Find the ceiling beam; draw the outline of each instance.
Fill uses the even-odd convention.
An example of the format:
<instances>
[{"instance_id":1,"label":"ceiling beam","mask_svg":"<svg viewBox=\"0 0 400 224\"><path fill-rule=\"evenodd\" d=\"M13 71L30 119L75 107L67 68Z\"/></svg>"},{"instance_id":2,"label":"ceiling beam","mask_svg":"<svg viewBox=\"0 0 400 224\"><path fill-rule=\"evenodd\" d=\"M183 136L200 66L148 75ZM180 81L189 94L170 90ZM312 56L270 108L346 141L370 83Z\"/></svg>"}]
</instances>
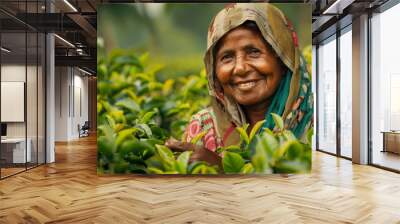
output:
<instances>
[{"instance_id":1,"label":"ceiling beam","mask_svg":"<svg viewBox=\"0 0 400 224\"><path fill-rule=\"evenodd\" d=\"M55 56L55 65L58 66L67 66L82 67L86 67L92 70L92 71L96 71L97 60L96 57L88 56Z\"/></svg>"},{"instance_id":2,"label":"ceiling beam","mask_svg":"<svg viewBox=\"0 0 400 224\"><path fill-rule=\"evenodd\" d=\"M89 44L89 45L94 46L96 45L97 31L88 21L86 18L79 14L68 14L68 17L72 20L79 26L81 27L84 32L88 35L88 39L87 37L86 40Z\"/></svg>"}]
</instances>

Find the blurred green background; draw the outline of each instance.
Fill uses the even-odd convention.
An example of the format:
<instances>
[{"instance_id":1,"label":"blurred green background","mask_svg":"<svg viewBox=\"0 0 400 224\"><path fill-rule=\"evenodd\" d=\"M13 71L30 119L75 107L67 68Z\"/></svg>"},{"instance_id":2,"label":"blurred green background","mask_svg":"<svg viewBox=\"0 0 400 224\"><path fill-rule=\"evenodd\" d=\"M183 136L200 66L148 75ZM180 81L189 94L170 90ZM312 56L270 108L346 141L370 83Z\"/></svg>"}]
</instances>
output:
<instances>
[{"instance_id":1,"label":"blurred green background","mask_svg":"<svg viewBox=\"0 0 400 224\"><path fill-rule=\"evenodd\" d=\"M224 7L225 3L151 3L132 3L130 4L103 4L98 7L98 40L104 48L98 52L100 58L114 49L132 49L139 55L148 52L151 59L148 66L162 67L156 75L162 80L173 77L197 73L204 67L203 60L203 56L206 50L207 32L208 26L213 17ZM299 37L299 44L301 49L307 48L311 48L311 5L307 4L291 3L275 3L291 21Z\"/></svg>"}]
</instances>

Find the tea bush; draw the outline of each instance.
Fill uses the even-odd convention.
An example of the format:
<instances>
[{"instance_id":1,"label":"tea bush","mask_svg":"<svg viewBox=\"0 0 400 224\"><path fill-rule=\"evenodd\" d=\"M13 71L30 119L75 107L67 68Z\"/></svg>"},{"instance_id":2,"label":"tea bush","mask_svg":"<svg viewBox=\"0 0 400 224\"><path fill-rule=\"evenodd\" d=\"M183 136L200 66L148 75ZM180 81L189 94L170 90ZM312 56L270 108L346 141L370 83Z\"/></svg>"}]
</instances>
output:
<instances>
[{"instance_id":1,"label":"tea bush","mask_svg":"<svg viewBox=\"0 0 400 224\"><path fill-rule=\"evenodd\" d=\"M173 136L177 138L181 136L192 114L207 106L209 102L205 71L185 77L181 77L175 80L169 79L163 82L158 81L156 76L157 68L146 68L145 66L148 55L137 57L134 53L120 50L114 52L107 58L100 59L97 66L98 74L98 92L97 99L98 121L98 172L103 173L143 173L147 172L145 161L157 152L156 144L163 144L168 137Z\"/></svg>"},{"instance_id":2,"label":"tea bush","mask_svg":"<svg viewBox=\"0 0 400 224\"><path fill-rule=\"evenodd\" d=\"M274 132L268 129L261 131L262 122L258 123L248 135L247 130L248 125L236 129L241 137L241 144L218 149L219 153L223 156L221 168L217 166L211 166L203 161L189 163L190 151L181 153L173 152L164 145L166 140L171 137L180 139L189 120L193 114L209 105L209 101L206 75L204 70L199 73L174 79L168 79L162 82L157 78L156 74L159 68L147 65L148 55L136 56L133 52L119 50L113 52L107 57L100 57L97 64L98 80L97 110L98 114L98 173L194 174L241 173L283 173L304 172L311 169L311 152L310 141L305 144L298 141L291 132L283 129L282 119L278 115L273 115L276 125ZM194 140L201 140L201 135Z\"/></svg>"}]
</instances>

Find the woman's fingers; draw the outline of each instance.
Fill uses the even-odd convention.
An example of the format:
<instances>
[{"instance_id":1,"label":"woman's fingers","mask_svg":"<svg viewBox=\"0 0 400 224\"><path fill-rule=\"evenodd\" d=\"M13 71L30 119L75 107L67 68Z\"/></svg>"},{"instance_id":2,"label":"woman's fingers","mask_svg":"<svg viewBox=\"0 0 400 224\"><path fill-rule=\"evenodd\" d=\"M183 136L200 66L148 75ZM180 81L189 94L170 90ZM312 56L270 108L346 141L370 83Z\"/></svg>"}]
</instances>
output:
<instances>
[{"instance_id":1,"label":"woman's fingers","mask_svg":"<svg viewBox=\"0 0 400 224\"><path fill-rule=\"evenodd\" d=\"M190 143L181 142L175 139L173 139L171 138L166 141L165 145L173 151L177 152L192 151L196 146Z\"/></svg>"},{"instance_id":2,"label":"woman's fingers","mask_svg":"<svg viewBox=\"0 0 400 224\"><path fill-rule=\"evenodd\" d=\"M197 161L203 161L208 163L211 165L216 165L221 166L221 157L216 153L205 148L191 143L181 142L175 139L170 138L166 141L165 145L173 151L177 152L192 151L194 151L193 152L189 160L190 163Z\"/></svg>"},{"instance_id":3,"label":"woman's fingers","mask_svg":"<svg viewBox=\"0 0 400 224\"><path fill-rule=\"evenodd\" d=\"M216 153L205 148L203 148L197 147L192 154L191 159L190 157L190 162L199 161L204 161L210 164L211 165L216 165L220 166L221 164L221 157Z\"/></svg>"}]
</instances>

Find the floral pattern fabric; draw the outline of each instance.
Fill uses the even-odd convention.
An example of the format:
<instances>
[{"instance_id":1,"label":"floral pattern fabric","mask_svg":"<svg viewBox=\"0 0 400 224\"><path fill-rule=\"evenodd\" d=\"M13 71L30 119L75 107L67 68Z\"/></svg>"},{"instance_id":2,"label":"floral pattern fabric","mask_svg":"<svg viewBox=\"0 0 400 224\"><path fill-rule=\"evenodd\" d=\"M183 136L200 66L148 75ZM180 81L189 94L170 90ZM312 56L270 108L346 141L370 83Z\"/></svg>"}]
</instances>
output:
<instances>
[{"instance_id":1,"label":"floral pattern fabric","mask_svg":"<svg viewBox=\"0 0 400 224\"><path fill-rule=\"evenodd\" d=\"M211 151L216 151L217 148L223 146L221 139L216 135L215 127L214 122L215 116L212 111L213 110L204 109L193 116L184 134L184 138L186 142L190 142L194 138L201 133L205 131L207 133L202 137L201 141L198 141L197 144L206 148Z\"/></svg>"}]
</instances>

